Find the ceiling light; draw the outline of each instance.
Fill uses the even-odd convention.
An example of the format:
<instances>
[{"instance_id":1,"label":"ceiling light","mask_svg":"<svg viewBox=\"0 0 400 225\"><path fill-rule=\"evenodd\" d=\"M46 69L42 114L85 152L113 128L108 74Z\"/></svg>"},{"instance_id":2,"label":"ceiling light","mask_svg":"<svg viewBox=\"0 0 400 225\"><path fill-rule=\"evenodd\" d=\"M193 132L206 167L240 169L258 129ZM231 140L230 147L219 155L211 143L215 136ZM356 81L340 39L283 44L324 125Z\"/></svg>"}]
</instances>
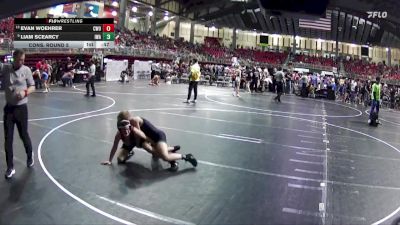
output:
<instances>
[{"instance_id":1,"label":"ceiling light","mask_svg":"<svg viewBox=\"0 0 400 225\"><path fill-rule=\"evenodd\" d=\"M118 7L118 2L117 1L113 1L112 4L112 6L117 7Z\"/></svg>"},{"instance_id":2,"label":"ceiling light","mask_svg":"<svg viewBox=\"0 0 400 225\"><path fill-rule=\"evenodd\" d=\"M112 16L117 16L117 12L116 11L112 11L111 15L112 13Z\"/></svg>"},{"instance_id":3,"label":"ceiling light","mask_svg":"<svg viewBox=\"0 0 400 225\"><path fill-rule=\"evenodd\" d=\"M138 10L136 6L133 6L132 9L133 12L137 12L137 10Z\"/></svg>"},{"instance_id":4,"label":"ceiling light","mask_svg":"<svg viewBox=\"0 0 400 225\"><path fill-rule=\"evenodd\" d=\"M150 10L148 14L150 17L153 16L153 12L151 11Z\"/></svg>"}]
</instances>

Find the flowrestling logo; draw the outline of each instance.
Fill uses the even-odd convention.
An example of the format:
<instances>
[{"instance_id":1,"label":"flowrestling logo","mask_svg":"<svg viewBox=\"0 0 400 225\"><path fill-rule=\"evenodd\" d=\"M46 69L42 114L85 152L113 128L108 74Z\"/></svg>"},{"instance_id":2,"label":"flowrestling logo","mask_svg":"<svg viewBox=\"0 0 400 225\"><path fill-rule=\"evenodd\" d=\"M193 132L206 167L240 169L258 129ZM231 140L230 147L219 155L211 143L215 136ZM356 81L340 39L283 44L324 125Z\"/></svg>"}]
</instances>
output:
<instances>
[{"instance_id":1,"label":"flowrestling logo","mask_svg":"<svg viewBox=\"0 0 400 225\"><path fill-rule=\"evenodd\" d=\"M387 12L385 11L367 11L368 17L369 18L387 18Z\"/></svg>"}]
</instances>

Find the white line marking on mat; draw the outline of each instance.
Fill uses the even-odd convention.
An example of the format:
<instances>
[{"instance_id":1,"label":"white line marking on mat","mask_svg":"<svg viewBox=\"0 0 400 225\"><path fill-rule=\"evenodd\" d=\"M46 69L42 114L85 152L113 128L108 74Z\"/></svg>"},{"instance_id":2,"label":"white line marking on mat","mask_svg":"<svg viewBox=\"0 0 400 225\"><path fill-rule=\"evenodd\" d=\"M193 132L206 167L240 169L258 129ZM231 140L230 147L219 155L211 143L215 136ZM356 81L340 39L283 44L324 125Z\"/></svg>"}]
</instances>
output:
<instances>
[{"instance_id":1,"label":"white line marking on mat","mask_svg":"<svg viewBox=\"0 0 400 225\"><path fill-rule=\"evenodd\" d=\"M173 218L165 216L146 210L136 207L128 205L121 203L115 201L99 195L97 195L97 197L103 200L113 204L137 213L148 216L149 217L172 224L185 225L194 225L194 223L189 222Z\"/></svg>"},{"instance_id":2,"label":"white line marking on mat","mask_svg":"<svg viewBox=\"0 0 400 225\"><path fill-rule=\"evenodd\" d=\"M307 164L322 165L323 165L323 162L316 162L301 160L294 159L290 159L289 161L294 162Z\"/></svg>"},{"instance_id":3,"label":"white line marking on mat","mask_svg":"<svg viewBox=\"0 0 400 225\"><path fill-rule=\"evenodd\" d=\"M322 213L318 212L314 212L302 210L290 208L284 208L283 207L282 212L287 213L296 214L300 215L307 216L322 217Z\"/></svg>"},{"instance_id":4,"label":"white line marking on mat","mask_svg":"<svg viewBox=\"0 0 400 225\"><path fill-rule=\"evenodd\" d=\"M316 142L306 141L307 140L302 140L299 142L304 143L316 144Z\"/></svg>"},{"instance_id":5,"label":"white line marking on mat","mask_svg":"<svg viewBox=\"0 0 400 225\"><path fill-rule=\"evenodd\" d=\"M294 188L303 189L313 190L322 191L322 188L320 187L315 187L311 186L303 185L288 183L288 187Z\"/></svg>"},{"instance_id":6,"label":"white line marking on mat","mask_svg":"<svg viewBox=\"0 0 400 225\"><path fill-rule=\"evenodd\" d=\"M324 138L322 137L317 137L302 135L298 135L298 137L300 137L314 139L322 140Z\"/></svg>"},{"instance_id":7,"label":"white line marking on mat","mask_svg":"<svg viewBox=\"0 0 400 225\"><path fill-rule=\"evenodd\" d=\"M284 111L270 110L263 109L250 107L243 106L232 104L227 103L211 99L208 95L209 93L206 92L205 94L205 98L209 101L224 105L233 106L233 107L250 109L260 111L275 113L289 114L294 115L299 115L308 116L321 117L326 115L317 114L303 113L288 112ZM339 116L327 116L325 117L342 118L348 118L357 117L362 115L362 112L356 108L348 107L349 108L354 110L358 112L358 114L357 115L343 116L337 115ZM333 104L335 103L331 103L329 104Z\"/></svg>"},{"instance_id":8,"label":"white line marking on mat","mask_svg":"<svg viewBox=\"0 0 400 225\"><path fill-rule=\"evenodd\" d=\"M319 203L319 210L320 212L324 212L325 210L325 204L323 203Z\"/></svg>"},{"instance_id":9,"label":"white line marking on mat","mask_svg":"<svg viewBox=\"0 0 400 225\"><path fill-rule=\"evenodd\" d=\"M133 223L114 216L101 210L86 202L69 191L60 184L48 171L43 162L41 154L44 141L56 130L71 123L85 119L90 118L120 113L116 111L114 112L108 112L85 116L65 122L49 131L41 140L38 147L38 156L40 164L45 173L53 183L65 193L83 205L94 211L118 222L126 224L133 224ZM234 110L222 110L210 108L198 108L194 109L180 108L154 108L152 109L148 109L128 110L132 112L145 111L155 111L178 110L193 110L198 111L203 110L225 112L237 112L250 114L267 115L279 117L283 117L303 121L320 123L321 122L296 117L281 115L274 115L266 113ZM253 170L237 167L213 163L199 160L199 163L212 166L246 172L289 179L317 182L322 182L322 179L313 179L266 172ZM362 184L333 181L325 181L330 184L357 187L400 191L400 187L395 187L375 185ZM328 123L328 126L334 127L346 130L369 137L369 138L388 146L395 151L400 153L400 150L388 143L380 139L362 132L341 126ZM399 207L388 215L375 223L376 224L384 222L400 211L400 207Z\"/></svg>"},{"instance_id":10,"label":"white line marking on mat","mask_svg":"<svg viewBox=\"0 0 400 225\"><path fill-rule=\"evenodd\" d=\"M79 113L66 115L61 116L47 117L43 118L29 119L28 122L37 121L42 121L56 119L72 117L89 114L98 112L106 110L114 106L116 102L115 101L113 98L106 96L101 95L97 95L97 96L106 98L112 101L112 104L103 108L96 110ZM80 92L62 91L53 91L51 92L58 93L72 93L77 94L75 93L81 94ZM3 123L3 121L0 121L0 123Z\"/></svg>"},{"instance_id":11,"label":"white line marking on mat","mask_svg":"<svg viewBox=\"0 0 400 225\"><path fill-rule=\"evenodd\" d=\"M311 174L315 174L322 175L323 173L324 172L314 171L309 170L297 169L297 168L293 171L299 172Z\"/></svg>"},{"instance_id":12,"label":"white line marking on mat","mask_svg":"<svg viewBox=\"0 0 400 225\"><path fill-rule=\"evenodd\" d=\"M327 157L325 155L315 154L306 153L300 152L296 152L296 154L301 155L309 156L322 158Z\"/></svg>"},{"instance_id":13,"label":"white line marking on mat","mask_svg":"<svg viewBox=\"0 0 400 225\"><path fill-rule=\"evenodd\" d=\"M246 142L255 143L259 144L262 142L260 141L255 141L247 139L240 138L236 138L232 137L219 135L215 135L215 137L226 139L233 140L241 141Z\"/></svg>"},{"instance_id":14,"label":"white line marking on mat","mask_svg":"<svg viewBox=\"0 0 400 225\"><path fill-rule=\"evenodd\" d=\"M256 124L241 122L227 120L221 119L216 119L214 118L197 116L180 114L175 113L163 112L158 112L161 114L171 115L183 117L192 118L196 118L201 119L214 121L223 122L234 124L238 124L245 125L253 126L266 127L271 128L288 130L297 132L312 133L319 134L319 132L296 129L281 127L270 126L264 125Z\"/></svg>"},{"instance_id":15,"label":"white line marking on mat","mask_svg":"<svg viewBox=\"0 0 400 225\"><path fill-rule=\"evenodd\" d=\"M283 207L282 212L288 213L301 215L306 216L323 217L324 212L315 212L304 210L297 209L291 208L284 208ZM365 221L367 220L363 217L348 216L344 215L331 214L327 213L326 216L326 217L330 217L348 219L354 221Z\"/></svg>"},{"instance_id":16,"label":"white line marking on mat","mask_svg":"<svg viewBox=\"0 0 400 225\"><path fill-rule=\"evenodd\" d=\"M223 136L234 137L239 138L252 140L256 141L260 141L260 142L263 140L254 138L241 136L226 134L218 134Z\"/></svg>"}]
</instances>

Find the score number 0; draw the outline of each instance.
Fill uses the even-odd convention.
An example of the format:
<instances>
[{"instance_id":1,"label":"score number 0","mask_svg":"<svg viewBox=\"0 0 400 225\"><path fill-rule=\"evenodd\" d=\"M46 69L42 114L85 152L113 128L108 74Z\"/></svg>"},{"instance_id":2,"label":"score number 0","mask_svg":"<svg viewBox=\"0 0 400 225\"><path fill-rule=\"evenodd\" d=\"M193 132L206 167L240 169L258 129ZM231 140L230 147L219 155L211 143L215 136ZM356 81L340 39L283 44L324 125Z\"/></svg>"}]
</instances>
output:
<instances>
[{"instance_id":1,"label":"score number 0","mask_svg":"<svg viewBox=\"0 0 400 225\"><path fill-rule=\"evenodd\" d=\"M103 32L114 32L114 24L103 24Z\"/></svg>"}]
</instances>

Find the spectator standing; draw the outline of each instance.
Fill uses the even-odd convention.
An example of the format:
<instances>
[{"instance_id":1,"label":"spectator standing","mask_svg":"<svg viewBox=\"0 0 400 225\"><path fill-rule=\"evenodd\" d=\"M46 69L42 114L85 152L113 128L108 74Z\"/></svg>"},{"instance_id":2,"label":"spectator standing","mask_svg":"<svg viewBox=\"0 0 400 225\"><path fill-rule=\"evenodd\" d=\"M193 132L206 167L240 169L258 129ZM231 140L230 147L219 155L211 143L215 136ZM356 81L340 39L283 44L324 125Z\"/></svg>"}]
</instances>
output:
<instances>
[{"instance_id":1,"label":"spectator standing","mask_svg":"<svg viewBox=\"0 0 400 225\"><path fill-rule=\"evenodd\" d=\"M191 93L193 89L194 91L194 99L192 102L192 103L196 103L197 97L197 89L198 83L200 80L201 73L200 71L200 67L197 61L197 59L193 59L192 62L192 66L191 64L190 68L189 85L187 101L184 103L189 103L190 97L191 99Z\"/></svg>"},{"instance_id":2,"label":"spectator standing","mask_svg":"<svg viewBox=\"0 0 400 225\"><path fill-rule=\"evenodd\" d=\"M277 72L274 75L276 83L277 96L273 99L276 101L281 102L281 100L280 98L282 94L283 90L283 84L284 74L282 70L283 69L279 67Z\"/></svg>"}]
</instances>

